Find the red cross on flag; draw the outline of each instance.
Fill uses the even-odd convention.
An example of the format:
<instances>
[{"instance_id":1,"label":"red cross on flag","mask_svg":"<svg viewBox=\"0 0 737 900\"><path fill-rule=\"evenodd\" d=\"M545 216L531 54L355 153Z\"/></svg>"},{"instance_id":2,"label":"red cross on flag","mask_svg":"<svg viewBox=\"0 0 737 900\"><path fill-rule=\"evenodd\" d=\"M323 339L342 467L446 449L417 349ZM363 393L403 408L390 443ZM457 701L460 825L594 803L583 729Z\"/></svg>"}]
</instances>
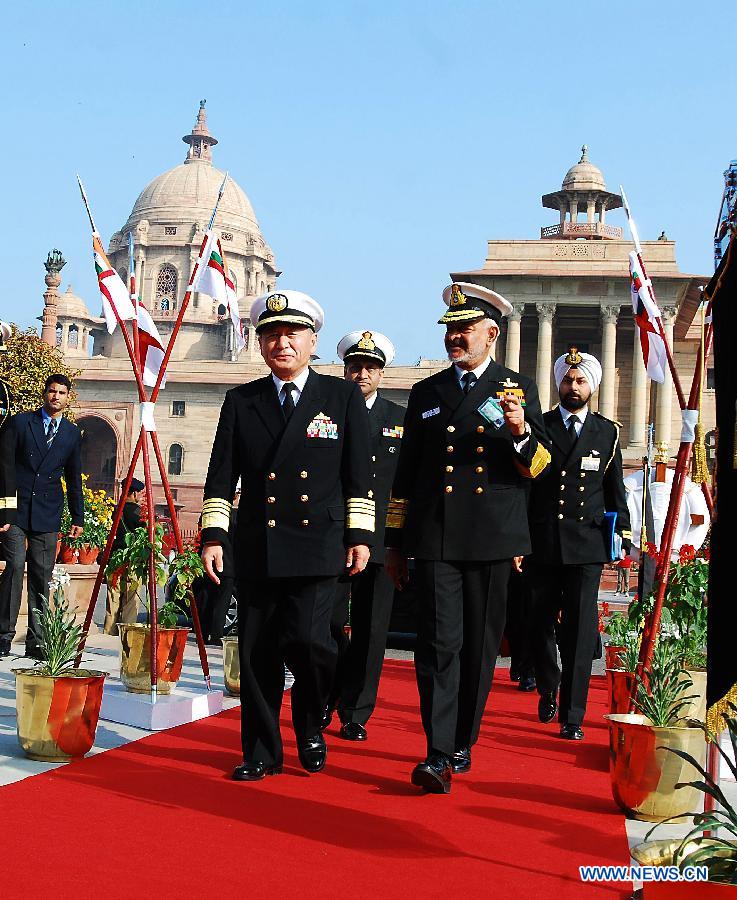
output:
<instances>
[{"instance_id":1,"label":"red cross on flag","mask_svg":"<svg viewBox=\"0 0 737 900\"><path fill-rule=\"evenodd\" d=\"M140 365L143 375L143 384L149 387L155 386L165 353L158 330L149 313L139 300L138 305L138 325L139 359ZM165 388L166 380L166 374L161 383L161 388Z\"/></svg>"},{"instance_id":2,"label":"red cross on flag","mask_svg":"<svg viewBox=\"0 0 737 900\"><path fill-rule=\"evenodd\" d=\"M629 253L629 266L631 281L631 295L635 321L639 331L644 363L649 377L657 383L663 383L667 366L667 358L664 342L658 328L658 321L662 316L654 298L649 289L650 283L648 279L644 278L637 253L633 251Z\"/></svg>"}]
</instances>

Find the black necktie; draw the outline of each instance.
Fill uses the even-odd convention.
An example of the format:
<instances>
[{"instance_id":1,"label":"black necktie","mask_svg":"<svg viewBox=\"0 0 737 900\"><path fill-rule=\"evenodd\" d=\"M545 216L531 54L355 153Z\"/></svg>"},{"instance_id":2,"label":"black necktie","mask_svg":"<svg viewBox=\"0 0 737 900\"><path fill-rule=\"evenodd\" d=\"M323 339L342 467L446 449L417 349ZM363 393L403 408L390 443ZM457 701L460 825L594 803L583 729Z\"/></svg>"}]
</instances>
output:
<instances>
[{"instance_id":1,"label":"black necktie","mask_svg":"<svg viewBox=\"0 0 737 900\"><path fill-rule=\"evenodd\" d=\"M284 397L282 405L282 410L286 421L288 422L295 408L295 403L293 393L296 389L296 387L292 382L287 382L283 385Z\"/></svg>"},{"instance_id":2,"label":"black necktie","mask_svg":"<svg viewBox=\"0 0 737 900\"><path fill-rule=\"evenodd\" d=\"M578 436L576 429L576 425L580 423L579 418L575 415L570 415L567 426L569 445L572 449L577 440Z\"/></svg>"},{"instance_id":3,"label":"black necktie","mask_svg":"<svg viewBox=\"0 0 737 900\"><path fill-rule=\"evenodd\" d=\"M461 379L463 386L463 390L464 394L468 394L475 384L477 380L477 376L472 372L465 372Z\"/></svg>"},{"instance_id":4,"label":"black necktie","mask_svg":"<svg viewBox=\"0 0 737 900\"><path fill-rule=\"evenodd\" d=\"M56 419L52 418L49 421L47 431L47 447L50 447L53 441L55 436L58 423Z\"/></svg>"}]
</instances>

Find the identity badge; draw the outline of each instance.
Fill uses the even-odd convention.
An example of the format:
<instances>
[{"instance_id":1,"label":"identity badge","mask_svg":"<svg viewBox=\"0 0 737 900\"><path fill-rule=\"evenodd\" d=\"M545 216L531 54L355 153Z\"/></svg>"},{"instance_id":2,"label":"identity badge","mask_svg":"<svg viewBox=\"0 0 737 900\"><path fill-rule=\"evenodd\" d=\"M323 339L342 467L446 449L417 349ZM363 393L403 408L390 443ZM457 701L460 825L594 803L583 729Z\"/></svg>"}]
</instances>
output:
<instances>
[{"instance_id":1,"label":"identity badge","mask_svg":"<svg viewBox=\"0 0 737 900\"><path fill-rule=\"evenodd\" d=\"M592 455L590 456L582 457L581 462L581 471L599 471L601 459Z\"/></svg>"},{"instance_id":2,"label":"identity badge","mask_svg":"<svg viewBox=\"0 0 737 900\"><path fill-rule=\"evenodd\" d=\"M496 428L500 428L504 422L504 413L499 399L492 397L488 397L481 405L478 410L482 417Z\"/></svg>"}]
</instances>

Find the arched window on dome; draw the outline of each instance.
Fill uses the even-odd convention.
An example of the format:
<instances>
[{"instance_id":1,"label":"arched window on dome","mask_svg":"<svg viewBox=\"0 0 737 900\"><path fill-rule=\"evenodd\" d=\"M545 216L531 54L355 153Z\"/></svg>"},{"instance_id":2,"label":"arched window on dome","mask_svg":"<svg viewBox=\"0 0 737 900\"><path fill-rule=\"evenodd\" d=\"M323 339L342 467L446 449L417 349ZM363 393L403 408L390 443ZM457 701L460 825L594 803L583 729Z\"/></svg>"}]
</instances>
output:
<instances>
[{"instance_id":1,"label":"arched window on dome","mask_svg":"<svg viewBox=\"0 0 737 900\"><path fill-rule=\"evenodd\" d=\"M159 269L156 282L156 306L163 311L165 311L176 308L177 288L178 279L176 270L173 266L166 264Z\"/></svg>"},{"instance_id":2,"label":"arched window on dome","mask_svg":"<svg viewBox=\"0 0 737 900\"><path fill-rule=\"evenodd\" d=\"M57 324L56 329L56 346L60 348L62 344L62 340L63 330L61 324Z\"/></svg>"},{"instance_id":3,"label":"arched window on dome","mask_svg":"<svg viewBox=\"0 0 737 900\"><path fill-rule=\"evenodd\" d=\"M183 446L177 443L172 443L169 448L168 461L168 475L182 475L183 451Z\"/></svg>"},{"instance_id":4,"label":"arched window on dome","mask_svg":"<svg viewBox=\"0 0 737 900\"><path fill-rule=\"evenodd\" d=\"M79 331L78 326L74 325L70 326L68 334L67 347L75 349L79 346Z\"/></svg>"}]
</instances>

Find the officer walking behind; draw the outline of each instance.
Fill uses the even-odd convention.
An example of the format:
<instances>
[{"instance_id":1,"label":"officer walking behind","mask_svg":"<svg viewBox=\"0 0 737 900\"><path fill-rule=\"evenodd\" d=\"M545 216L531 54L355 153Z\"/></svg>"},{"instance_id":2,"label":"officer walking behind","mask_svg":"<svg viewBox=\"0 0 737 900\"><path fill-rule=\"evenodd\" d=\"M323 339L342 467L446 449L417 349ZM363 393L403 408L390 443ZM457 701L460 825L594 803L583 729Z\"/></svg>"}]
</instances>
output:
<instances>
[{"instance_id":1,"label":"officer walking behind","mask_svg":"<svg viewBox=\"0 0 737 900\"><path fill-rule=\"evenodd\" d=\"M367 739L366 724L375 707L393 601L394 584L384 569L384 528L390 491L399 457L405 409L378 394L385 366L391 364L395 354L393 345L382 333L356 330L343 337L337 347L338 356L344 363L344 378L359 385L368 409L373 473L373 498L376 504L376 533L371 558L364 571L349 578L341 578L338 586L332 626L339 652L333 693L341 723L340 736L347 740L362 741ZM348 622L349 602L351 630L350 642L344 635L344 625ZM333 706L330 702L324 725L329 725Z\"/></svg>"},{"instance_id":2,"label":"officer walking behind","mask_svg":"<svg viewBox=\"0 0 737 900\"><path fill-rule=\"evenodd\" d=\"M570 740L583 740L583 725L592 663L596 650L598 631L597 600L603 562L610 560L611 537L606 524L605 511L617 512L615 525L625 553L631 548L631 533L623 477L618 424L590 411L588 405L601 380L602 367L596 358L573 347L554 363L554 374L561 404L543 416L552 444L552 465L545 478L533 482L530 509L530 527L534 554L524 563L533 601L532 642L539 699L538 714L544 724L553 720L559 705L560 736ZM560 613L558 636L562 669L558 666L556 648L556 622Z\"/></svg>"},{"instance_id":3,"label":"officer walking behind","mask_svg":"<svg viewBox=\"0 0 737 900\"><path fill-rule=\"evenodd\" d=\"M375 527L375 504L369 493L371 488L368 414L359 388L345 380L316 373L308 367L323 320L323 310L312 298L298 291L278 291L256 299L250 313L270 375L228 391L222 408L206 481L202 518L203 560L208 576L217 583L223 568L223 547L227 543L231 502L239 477L242 484L233 552L236 568L238 603L243 763L234 768L234 780L251 781L282 772L283 752L279 723L286 663L295 679L290 698L300 764L311 773L324 767L327 750L320 728L333 678L337 651L329 629L338 575L355 575L366 567Z\"/></svg>"},{"instance_id":4,"label":"officer walking behind","mask_svg":"<svg viewBox=\"0 0 737 900\"><path fill-rule=\"evenodd\" d=\"M139 582L132 578L127 567L108 576L106 590L106 614L103 627L104 633L114 635L118 633L118 623L135 623L137 618ZM125 536L135 531L141 524L141 504L145 494L145 484L137 478L132 478L122 516L111 548L112 552L125 548Z\"/></svg>"},{"instance_id":5,"label":"officer walking behind","mask_svg":"<svg viewBox=\"0 0 737 900\"><path fill-rule=\"evenodd\" d=\"M420 603L415 663L423 725L427 740L427 757L412 772L412 782L428 791L447 794L451 786L451 772L467 772L471 766L471 748L477 740L505 621L507 589L513 557L530 553L525 482L542 474L550 460L535 382L496 363L491 356L502 319L513 307L496 292L467 282L448 286L442 296L449 308L439 322L446 325L445 346L453 366L416 384L411 391L405 421L405 430L387 518L387 569L399 587L407 578L407 557L414 557Z\"/></svg>"},{"instance_id":6,"label":"officer walking behind","mask_svg":"<svg viewBox=\"0 0 737 900\"><path fill-rule=\"evenodd\" d=\"M17 508L15 521L4 535L3 550L6 566L0 578L0 656L8 656L15 631L21 600L24 567L27 562L28 600L28 629L26 637L26 656L38 660L42 659L39 626L35 612L40 612L52 576L64 497L61 478L65 478L67 498L72 522L69 536L75 538L81 535L84 521L81 470L81 434L79 428L62 416L69 402L71 383L65 374L55 374L48 377L44 386L42 407L34 411L19 413L12 417L6 437L16 467Z\"/></svg>"}]
</instances>

